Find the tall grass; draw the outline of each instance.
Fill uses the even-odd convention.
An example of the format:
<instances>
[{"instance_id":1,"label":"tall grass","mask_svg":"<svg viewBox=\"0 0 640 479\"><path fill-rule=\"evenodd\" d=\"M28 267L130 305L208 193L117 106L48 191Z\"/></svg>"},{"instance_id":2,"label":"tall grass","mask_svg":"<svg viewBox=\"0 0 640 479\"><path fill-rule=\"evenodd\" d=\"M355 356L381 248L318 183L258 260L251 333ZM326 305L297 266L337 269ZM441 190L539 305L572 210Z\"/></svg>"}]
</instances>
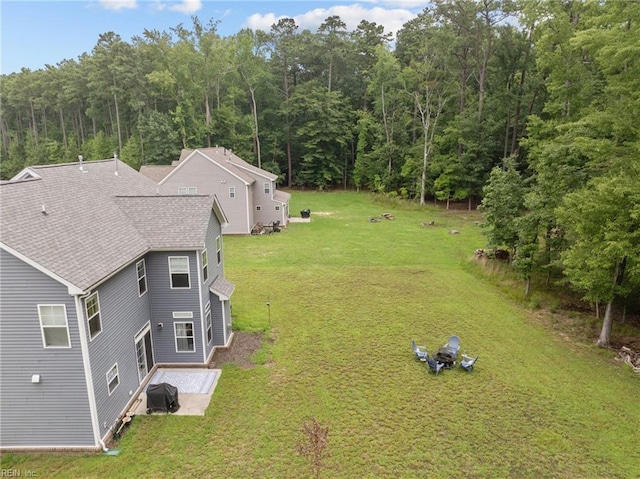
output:
<instances>
[{"instance_id":1,"label":"tall grass","mask_svg":"<svg viewBox=\"0 0 640 479\"><path fill-rule=\"evenodd\" d=\"M155 416L137 418L119 445L119 457L11 455L3 459L2 467L36 471L40 477L151 477L298 478L312 475L306 460L295 451L302 423L312 417L329 427L328 450L321 477L334 478L541 478L628 478L640 476L640 381L629 371L592 347L574 344L536 322L534 313L478 274L470 264L475 249L484 245L475 212L450 212L400 203L381 203L362 193L293 193L291 211L311 208L311 223L292 223L284 232L268 236L224 237L226 276L237 285L233 299L234 326L241 330L266 331L273 341L252 370L226 365L205 417ZM443 371L437 378L413 358L409 343L413 339L433 351L454 334L460 336L463 350L481 356L472 374L459 370ZM396 219L370 223L367 218L390 212ZM420 223L432 220L436 225L423 228Z\"/></svg>"}]
</instances>

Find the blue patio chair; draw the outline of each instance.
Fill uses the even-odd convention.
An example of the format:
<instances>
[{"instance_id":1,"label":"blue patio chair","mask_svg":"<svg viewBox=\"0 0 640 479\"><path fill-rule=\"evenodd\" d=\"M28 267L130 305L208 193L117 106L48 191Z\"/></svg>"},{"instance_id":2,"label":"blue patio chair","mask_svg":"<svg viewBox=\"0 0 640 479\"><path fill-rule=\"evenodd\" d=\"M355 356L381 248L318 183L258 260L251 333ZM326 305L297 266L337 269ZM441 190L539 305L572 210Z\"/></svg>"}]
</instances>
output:
<instances>
[{"instance_id":1,"label":"blue patio chair","mask_svg":"<svg viewBox=\"0 0 640 479\"><path fill-rule=\"evenodd\" d=\"M449 338L448 342L444 345L444 349L450 350L456 354L456 357L460 347L460 340L458 336L453 335Z\"/></svg>"},{"instance_id":2,"label":"blue patio chair","mask_svg":"<svg viewBox=\"0 0 640 479\"><path fill-rule=\"evenodd\" d=\"M463 354L462 356L462 360L459 364L459 366L466 370L467 372L471 372L473 369L474 365L477 360L479 356L473 357Z\"/></svg>"},{"instance_id":3,"label":"blue patio chair","mask_svg":"<svg viewBox=\"0 0 640 479\"><path fill-rule=\"evenodd\" d=\"M427 365L431 371L432 371L437 375L439 374L440 370L444 368L445 364L439 362L432 358L427 358L426 361Z\"/></svg>"},{"instance_id":4,"label":"blue patio chair","mask_svg":"<svg viewBox=\"0 0 640 479\"><path fill-rule=\"evenodd\" d=\"M417 360L424 361L428 358L428 352L426 347L424 346L418 346L412 339L411 343L413 351Z\"/></svg>"}]
</instances>

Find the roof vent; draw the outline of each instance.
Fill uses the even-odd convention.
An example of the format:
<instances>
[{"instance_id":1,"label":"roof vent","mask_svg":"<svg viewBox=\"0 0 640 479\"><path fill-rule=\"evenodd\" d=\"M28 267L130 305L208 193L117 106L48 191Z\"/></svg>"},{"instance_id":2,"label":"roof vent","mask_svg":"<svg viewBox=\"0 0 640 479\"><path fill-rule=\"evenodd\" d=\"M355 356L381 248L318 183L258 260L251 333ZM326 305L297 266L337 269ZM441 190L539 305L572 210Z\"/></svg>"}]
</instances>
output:
<instances>
[{"instance_id":1,"label":"roof vent","mask_svg":"<svg viewBox=\"0 0 640 479\"><path fill-rule=\"evenodd\" d=\"M80 166L79 169L84 172L85 170L83 168L83 156L81 155L79 155L78 158Z\"/></svg>"},{"instance_id":2,"label":"roof vent","mask_svg":"<svg viewBox=\"0 0 640 479\"><path fill-rule=\"evenodd\" d=\"M118 157L116 152L114 152L115 171L115 176L117 176L119 175L118 170Z\"/></svg>"},{"instance_id":3,"label":"roof vent","mask_svg":"<svg viewBox=\"0 0 640 479\"><path fill-rule=\"evenodd\" d=\"M41 211L43 215L48 215L47 211L46 210L45 204L43 204L42 207L42 211Z\"/></svg>"}]
</instances>

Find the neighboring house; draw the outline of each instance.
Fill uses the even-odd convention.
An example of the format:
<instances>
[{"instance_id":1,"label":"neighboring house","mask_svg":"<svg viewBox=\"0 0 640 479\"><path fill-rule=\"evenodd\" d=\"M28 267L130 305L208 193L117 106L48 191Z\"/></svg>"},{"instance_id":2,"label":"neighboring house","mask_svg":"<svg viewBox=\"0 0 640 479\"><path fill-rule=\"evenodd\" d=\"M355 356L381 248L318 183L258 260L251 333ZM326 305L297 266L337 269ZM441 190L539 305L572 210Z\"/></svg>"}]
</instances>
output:
<instances>
[{"instance_id":1,"label":"neighboring house","mask_svg":"<svg viewBox=\"0 0 640 479\"><path fill-rule=\"evenodd\" d=\"M159 365L207 365L217 346L229 345L231 337L230 297L235 287L224 279L221 231L227 220L215 196L164 196L156 194L157 185L118 160L28 167L0 188L0 450L98 449L109 436Z\"/></svg>"},{"instance_id":2,"label":"neighboring house","mask_svg":"<svg viewBox=\"0 0 640 479\"><path fill-rule=\"evenodd\" d=\"M180 160L169 166L143 166L140 172L157 183L162 194L176 194L180 195L203 194L216 195L230 223L224 230L223 234L249 234L254 226L259 222L265 225L278 221L284 227L288 223L290 194L276 189L277 176L254 166L241 159L230 150L220 147L215 148L189 149L182 150Z\"/></svg>"}]
</instances>

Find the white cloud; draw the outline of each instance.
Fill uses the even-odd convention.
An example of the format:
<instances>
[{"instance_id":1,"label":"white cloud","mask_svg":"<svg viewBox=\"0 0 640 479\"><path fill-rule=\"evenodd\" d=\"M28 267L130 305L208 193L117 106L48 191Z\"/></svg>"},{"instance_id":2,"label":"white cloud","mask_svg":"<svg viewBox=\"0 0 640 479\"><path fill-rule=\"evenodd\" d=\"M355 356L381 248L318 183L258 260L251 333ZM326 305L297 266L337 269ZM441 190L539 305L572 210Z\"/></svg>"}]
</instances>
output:
<instances>
[{"instance_id":1,"label":"white cloud","mask_svg":"<svg viewBox=\"0 0 640 479\"><path fill-rule=\"evenodd\" d=\"M308 29L315 32L318 28L328 17L336 15L346 24L347 31L353 31L363 19L385 27L385 33L397 33L405 23L414 18L417 14L407 9L401 8L365 7L359 4L352 5L334 6L327 8L317 8L302 14L293 16L282 15L278 16L272 13L261 14L257 13L248 17L243 26L255 30L262 30L268 32L273 24L277 23L281 18L293 18L301 30Z\"/></svg>"},{"instance_id":2,"label":"white cloud","mask_svg":"<svg viewBox=\"0 0 640 479\"><path fill-rule=\"evenodd\" d=\"M134 9L138 6L136 0L100 0L99 2L100 6L108 10L119 11L123 9Z\"/></svg>"},{"instance_id":3,"label":"white cloud","mask_svg":"<svg viewBox=\"0 0 640 479\"><path fill-rule=\"evenodd\" d=\"M182 0L182 2L174 5L168 6L169 10L176 11L181 13L190 15L195 13L202 8L202 0Z\"/></svg>"}]
</instances>

